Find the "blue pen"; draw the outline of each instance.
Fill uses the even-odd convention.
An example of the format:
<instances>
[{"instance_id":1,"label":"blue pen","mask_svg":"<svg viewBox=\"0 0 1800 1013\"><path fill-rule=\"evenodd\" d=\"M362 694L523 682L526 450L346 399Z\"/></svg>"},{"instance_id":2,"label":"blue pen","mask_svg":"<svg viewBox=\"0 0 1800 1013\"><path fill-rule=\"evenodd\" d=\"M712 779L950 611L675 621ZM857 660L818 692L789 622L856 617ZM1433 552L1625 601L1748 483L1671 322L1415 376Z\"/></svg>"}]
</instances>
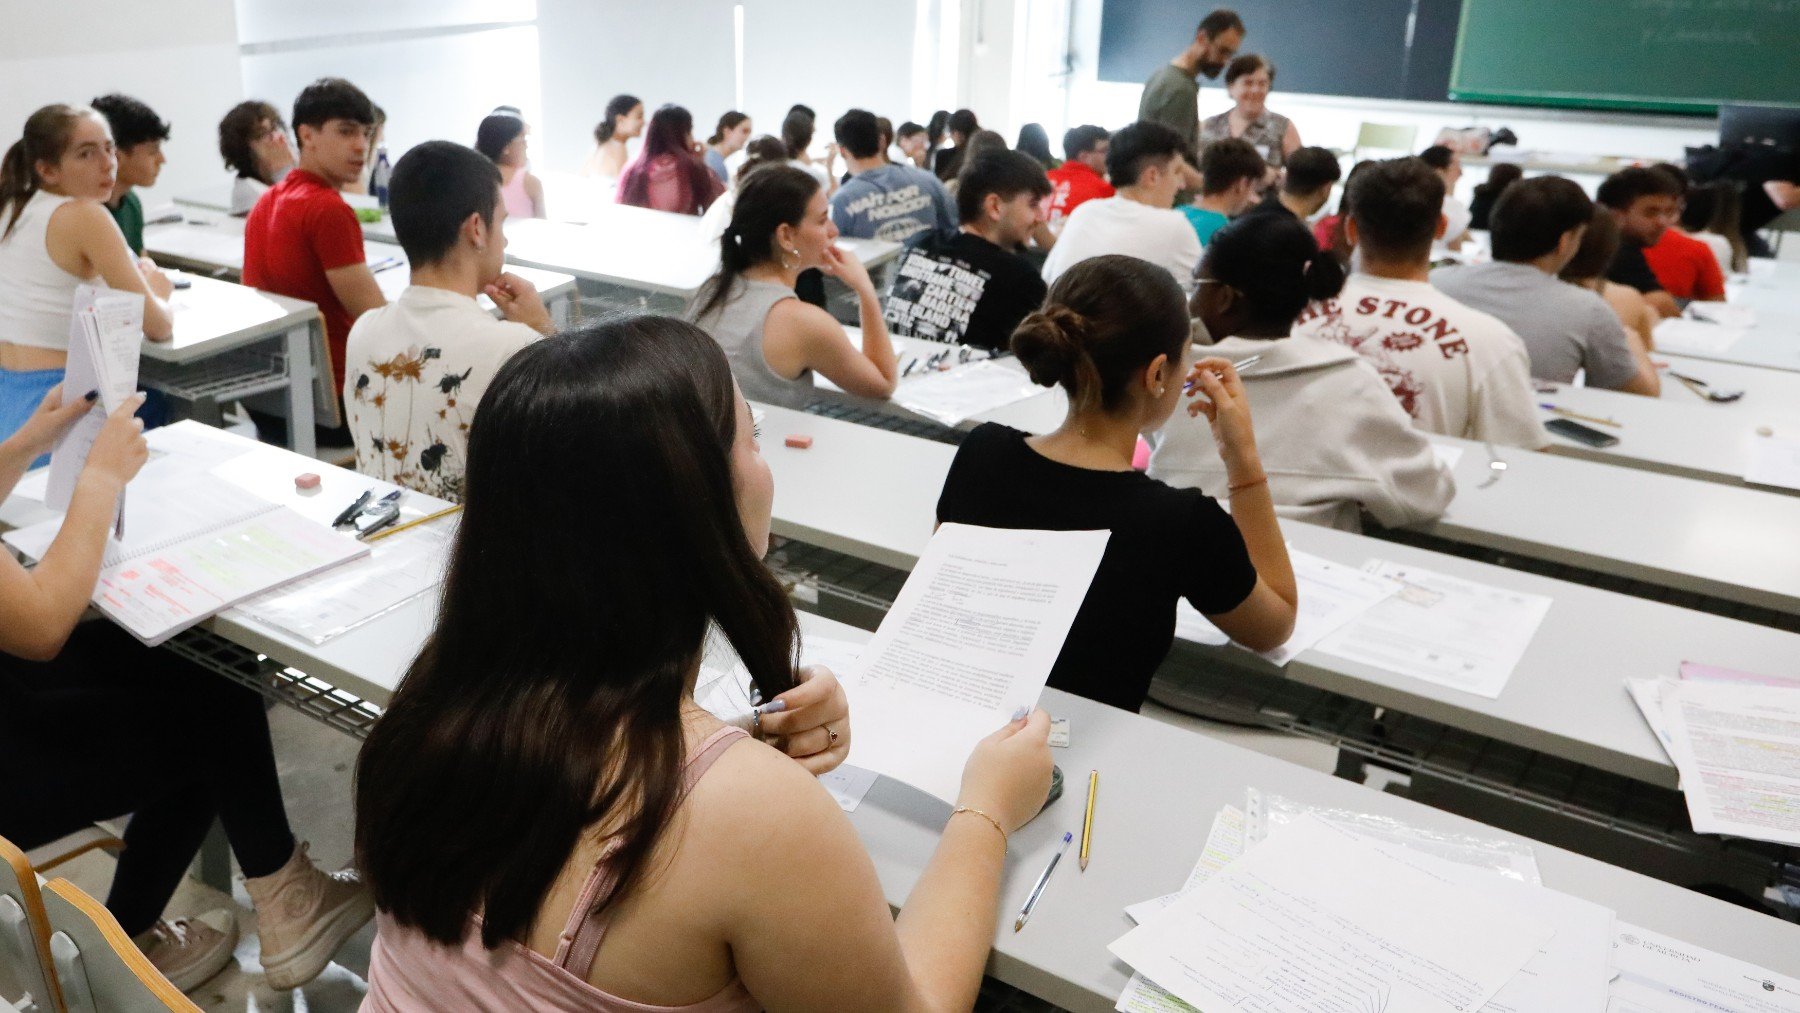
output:
<instances>
[{"instance_id":1,"label":"blue pen","mask_svg":"<svg viewBox=\"0 0 1800 1013\"><path fill-rule=\"evenodd\" d=\"M1073 838L1072 832L1066 831L1059 847L1040 876L1016 919L1014 929L1015 933L1021 930L1031 914L1036 903L1042 894L1053 871L1068 848Z\"/></svg>"}]
</instances>

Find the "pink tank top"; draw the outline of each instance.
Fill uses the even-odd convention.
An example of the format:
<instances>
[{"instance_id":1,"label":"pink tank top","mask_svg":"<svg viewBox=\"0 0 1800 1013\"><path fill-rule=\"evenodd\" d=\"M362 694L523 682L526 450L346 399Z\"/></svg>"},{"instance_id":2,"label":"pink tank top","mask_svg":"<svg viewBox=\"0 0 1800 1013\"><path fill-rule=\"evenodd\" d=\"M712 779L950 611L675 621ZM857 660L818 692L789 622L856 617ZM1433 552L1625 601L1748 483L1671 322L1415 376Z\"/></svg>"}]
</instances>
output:
<instances>
[{"instance_id":1,"label":"pink tank top","mask_svg":"<svg viewBox=\"0 0 1800 1013\"><path fill-rule=\"evenodd\" d=\"M585 1013L752 1013L761 1008L737 978L703 1001L680 1007L650 1005L619 998L585 981L608 926L609 913L592 913L593 901L611 885L608 848L589 875L565 925L555 957L548 958L512 940L491 951L482 946L477 920L472 919L469 934L459 946L443 946L381 914L370 961L369 990L360 1009L365 1013L408 1013L451 1009L483 1013L522 1010ZM684 769L684 791L690 791L719 756L747 733L733 726L716 730L695 749Z\"/></svg>"},{"instance_id":2,"label":"pink tank top","mask_svg":"<svg viewBox=\"0 0 1800 1013\"><path fill-rule=\"evenodd\" d=\"M501 193L508 217L515 218L529 218L536 217L536 210L525 186L528 170L521 168L514 174L511 183L503 183Z\"/></svg>"}]
</instances>

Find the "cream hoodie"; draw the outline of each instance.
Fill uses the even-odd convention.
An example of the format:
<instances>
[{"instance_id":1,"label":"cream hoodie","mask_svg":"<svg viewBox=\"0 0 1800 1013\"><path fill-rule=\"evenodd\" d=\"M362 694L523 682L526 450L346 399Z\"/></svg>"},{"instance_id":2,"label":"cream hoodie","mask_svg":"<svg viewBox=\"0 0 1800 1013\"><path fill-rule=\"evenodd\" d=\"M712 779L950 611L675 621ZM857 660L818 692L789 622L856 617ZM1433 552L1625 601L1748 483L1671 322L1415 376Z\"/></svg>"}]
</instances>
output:
<instances>
[{"instance_id":1,"label":"cream hoodie","mask_svg":"<svg viewBox=\"0 0 1800 1013\"><path fill-rule=\"evenodd\" d=\"M1351 348L1320 338L1298 336L1273 340L1230 337L1206 349L1206 354L1237 360L1256 353L1263 357L1242 377L1250 405L1258 448L1279 516L1358 532L1362 510L1387 527L1405 526L1440 516L1456 492L1450 471L1438 462L1424 433L1416 428L1375 367ZM1230 483L1205 417L1191 418L1180 408L1154 439L1148 475L1174 486L1196 488L1224 500Z\"/></svg>"}]
</instances>

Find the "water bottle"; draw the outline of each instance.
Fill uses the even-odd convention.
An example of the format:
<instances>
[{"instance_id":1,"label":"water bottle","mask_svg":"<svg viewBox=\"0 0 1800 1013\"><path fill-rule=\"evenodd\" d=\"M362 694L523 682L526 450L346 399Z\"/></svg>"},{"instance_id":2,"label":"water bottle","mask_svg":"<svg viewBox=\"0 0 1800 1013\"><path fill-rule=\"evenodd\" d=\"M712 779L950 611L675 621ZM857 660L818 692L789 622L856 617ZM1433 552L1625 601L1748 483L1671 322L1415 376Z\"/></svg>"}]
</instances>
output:
<instances>
[{"instance_id":1,"label":"water bottle","mask_svg":"<svg viewBox=\"0 0 1800 1013\"><path fill-rule=\"evenodd\" d=\"M391 168L385 146L378 149L376 162L371 176L370 189L380 208L385 210L389 204L389 182L391 174Z\"/></svg>"}]
</instances>

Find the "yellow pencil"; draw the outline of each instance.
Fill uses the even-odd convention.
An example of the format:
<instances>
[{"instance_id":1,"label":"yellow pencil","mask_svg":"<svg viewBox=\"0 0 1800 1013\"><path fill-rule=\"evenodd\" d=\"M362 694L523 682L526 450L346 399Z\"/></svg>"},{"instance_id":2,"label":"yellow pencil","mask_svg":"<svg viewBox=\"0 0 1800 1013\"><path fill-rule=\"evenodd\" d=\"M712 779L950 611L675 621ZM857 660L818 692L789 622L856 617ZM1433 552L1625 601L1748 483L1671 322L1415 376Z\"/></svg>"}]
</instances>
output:
<instances>
[{"instance_id":1,"label":"yellow pencil","mask_svg":"<svg viewBox=\"0 0 1800 1013\"><path fill-rule=\"evenodd\" d=\"M458 504L369 535L364 541L373 542L392 536L413 527L425 524L460 511L463 507Z\"/></svg>"},{"instance_id":2,"label":"yellow pencil","mask_svg":"<svg viewBox=\"0 0 1800 1013\"><path fill-rule=\"evenodd\" d=\"M1091 770L1090 778L1079 857L1079 867L1084 872L1089 862L1091 837L1098 780L1098 770Z\"/></svg>"},{"instance_id":3,"label":"yellow pencil","mask_svg":"<svg viewBox=\"0 0 1800 1013\"><path fill-rule=\"evenodd\" d=\"M1549 404L1541 404L1540 407L1562 417L1603 425L1622 428L1621 424L1613 419L1594 416L1573 411Z\"/></svg>"}]
</instances>

